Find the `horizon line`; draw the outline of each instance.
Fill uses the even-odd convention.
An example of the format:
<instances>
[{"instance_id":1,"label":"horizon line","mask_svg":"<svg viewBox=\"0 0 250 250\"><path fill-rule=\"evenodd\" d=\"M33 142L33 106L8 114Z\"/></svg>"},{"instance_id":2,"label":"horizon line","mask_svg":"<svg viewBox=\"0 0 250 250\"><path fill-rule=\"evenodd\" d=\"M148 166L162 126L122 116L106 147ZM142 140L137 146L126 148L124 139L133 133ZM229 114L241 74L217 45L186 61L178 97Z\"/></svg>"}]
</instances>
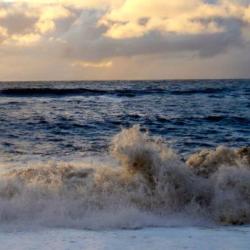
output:
<instances>
[{"instance_id":1,"label":"horizon line","mask_svg":"<svg viewBox=\"0 0 250 250\"><path fill-rule=\"evenodd\" d=\"M120 81L129 82L139 82L143 81L147 82L154 81L203 81L222 80L250 80L250 76L249 78L241 77L243 78L178 78L180 79L176 78L163 79L165 78L159 79L115 79L111 80L107 79L99 80L95 79L75 80L0 80L0 84L3 83L14 83L18 82L23 83L27 82L31 83L52 82L108 82L106 81L113 82L122 82Z\"/></svg>"}]
</instances>

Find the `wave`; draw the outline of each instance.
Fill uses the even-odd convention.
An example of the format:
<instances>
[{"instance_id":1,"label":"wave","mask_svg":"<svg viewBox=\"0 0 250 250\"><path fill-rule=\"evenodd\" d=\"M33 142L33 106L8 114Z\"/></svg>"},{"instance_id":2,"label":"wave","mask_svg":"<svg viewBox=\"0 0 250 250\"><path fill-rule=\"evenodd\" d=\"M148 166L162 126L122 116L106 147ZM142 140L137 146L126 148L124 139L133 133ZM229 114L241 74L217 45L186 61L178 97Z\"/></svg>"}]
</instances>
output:
<instances>
[{"instance_id":1,"label":"wave","mask_svg":"<svg viewBox=\"0 0 250 250\"><path fill-rule=\"evenodd\" d=\"M155 94L157 93L158 94L164 92L164 90L160 88L151 88L139 90L131 89L114 89L116 90L101 89L79 88L11 88L7 89L3 89L0 91L1 95L8 96L20 97L39 96L37 97L44 96L51 96L84 95L90 96L95 95L112 95L128 97L133 97L137 95Z\"/></svg>"},{"instance_id":2,"label":"wave","mask_svg":"<svg viewBox=\"0 0 250 250\"><path fill-rule=\"evenodd\" d=\"M171 91L171 94L178 95L185 95L202 94L213 94L220 93L226 90L225 88L202 88L204 89L199 88L195 88L195 89L178 90L175 90Z\"/></svg>"},{"instance_id":3,"label":"wave","mask_svg":"<svg viewBox=\"0 0 250 250\"><path fill-rule=\"evenodd\" d=\"M204 118L204 119L208 121L209 122L219 122L223 121L229 123L235 123L244 124L248 125L250 121L249 120L248 118L244 117L236 116L220 115L211 115Z\"/></svg>"},{"instance_id":4,"label":"wave","mask_svg":"<svg viewBox=\"0 0 250 250\"><path fill-rule=\"evenodd\" d=\"M129 129L124 129L112 139L109 160L99 160L94 158L89 161L77 163L56 162L42 163L30 163L21 167L16 165L1 166L0 183L0 218L1 224L16 223L22 221L52 226L69 226L93 229L112 228L136 228L150 226L160 226L203 222L225 224L250 224L250 148L234 149L219 147L214 150L202 151L192 155L185 162L159 138L150 137L147 133L142 133L139 126L135 126Z\"/></svg>"},{"instance_id":5,"label":"wave","mask_svg":"<svg viewBox=\"0 0 250 250\"><path fill-rule=\"evenodd\" d=\"M246 117L239 116L221 115L212 115L196 116L192 116L174 117L170 117L159 115L155 117L156 121L162 123L171 123L177 125L183 125L192 122L197 122L202 123L200 122L213 123L229 124L242 125L248 125L250 122L250 120Z\"/></svg>"},{"instance_id":6,"label":"wave","mask_svg":"<svg viewBox=\"0 0 250 250\"><path fill-rule=\"evenodd\" d=\"M226 88L199 88L183 90L168 90L163 88L159 88L155 88L133 89L102 89L80 88L8 88L0 90L0 94L6 96L22 97L37 96L56 96L85 95L89 96L96 95L112 95L128 97L134 97L138 95L160 94L164 93L174 95L182 95L205 94L214 94L223 92Z\"/></svg>"}]
</instances>

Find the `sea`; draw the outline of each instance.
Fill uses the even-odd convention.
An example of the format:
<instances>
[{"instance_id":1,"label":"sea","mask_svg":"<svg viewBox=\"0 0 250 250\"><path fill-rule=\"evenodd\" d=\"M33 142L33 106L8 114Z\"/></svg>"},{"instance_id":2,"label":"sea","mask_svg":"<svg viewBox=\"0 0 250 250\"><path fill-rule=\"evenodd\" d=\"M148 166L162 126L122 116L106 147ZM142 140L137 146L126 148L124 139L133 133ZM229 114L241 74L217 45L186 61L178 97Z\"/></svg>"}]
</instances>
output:
<instances>
[{"instance_id":1,"label":"sea","mask_svg":"<svg viewBox=\"0 0 250 250\"><path fill-rule=\"evenodd\" d=\"M239 158L237 150L250 147L250 80L231 79L233 80L174 80L128 81L16 82L0 82L0 249L198 249L249 249L250 241L250 165L246 161L250 151L243 158ZM190 167L187 161L192 157L199 161L195 168ZM198 167L208 166L211 172L204 174L204 170Z\"/></svg>"}]
</instances>

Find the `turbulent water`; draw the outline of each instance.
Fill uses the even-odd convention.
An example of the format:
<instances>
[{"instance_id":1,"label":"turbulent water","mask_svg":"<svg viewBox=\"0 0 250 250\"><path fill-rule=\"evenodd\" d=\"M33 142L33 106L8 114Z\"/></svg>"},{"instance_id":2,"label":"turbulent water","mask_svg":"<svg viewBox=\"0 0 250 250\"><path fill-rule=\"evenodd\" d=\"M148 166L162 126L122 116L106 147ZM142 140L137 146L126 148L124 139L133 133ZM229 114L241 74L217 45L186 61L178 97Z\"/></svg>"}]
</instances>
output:
<instances>
[{"instance_id":1,"label":"turbulent water","mask_svg":"<svg viewBox=\"0 0 250 250\"><path fill-rule=\"evenodd\" d=\"M250 129L250 80L201 80L196 81L81 82L63 83L0 83L0 223L8 225L22 223L97 229L108 228L137 228L150 226L232 224L250 224Z\"/></svg>"}]
</instances>

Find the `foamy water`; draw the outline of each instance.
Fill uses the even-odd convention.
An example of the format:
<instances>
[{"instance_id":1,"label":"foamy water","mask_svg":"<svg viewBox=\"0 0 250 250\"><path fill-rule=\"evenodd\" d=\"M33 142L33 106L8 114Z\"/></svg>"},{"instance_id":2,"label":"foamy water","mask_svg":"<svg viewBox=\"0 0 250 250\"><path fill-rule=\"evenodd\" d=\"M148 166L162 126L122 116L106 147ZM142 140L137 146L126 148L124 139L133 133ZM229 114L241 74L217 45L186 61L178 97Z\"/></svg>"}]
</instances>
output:
<instances>
[{"instance_id":1,"label":"foamy water","mask_svg":"<svg viewBox=\"0 0 250 250\"><path fill-rule=\"evenodd\" d=\"M29 231L18 231L14 233L11 233L7 231L0 233L0 240L5 249L21 250L34 249L53 249L57 250L66 249L79 249L101 250L108 249L112 250L119 249L123 250L144 249L152 250L165 249L175 250L178 249L182 250L187 249L198 250L202 249L206 250L215 249L222 249L233 250L238 249L245 250L249 250L249 229L244 227L213 228L185 227L172 227L170 228L149 228L142 230L128 230L98 231L92 231L68 229L44 229Z\"/></svg>"},{"instance_id":2,"label":"foamy water","mask_svg":"<svg viewBox=\"0 0 250 250\"><path fill-rule=\"evenodd\" d=\"M110 148L110 155L109 160L100 162L94 159L88 163L65 163L61 162L35 163L21 166L9 165L5 169L3 165L0 183L0 217L3 224L23 221L33 224L56 226L66 226L92 229L123 228L139 228L151 226L196 225L223 224L248 224L250 220L250 172L249 149L239 151L226 148L219 148L214 152L208 152L201 162L200 154L194 155L185 163L169 148L159 140L141 132L139 126L135 126L129 129L125 129L113 138Z\"/></svg>"}]
</instances>

